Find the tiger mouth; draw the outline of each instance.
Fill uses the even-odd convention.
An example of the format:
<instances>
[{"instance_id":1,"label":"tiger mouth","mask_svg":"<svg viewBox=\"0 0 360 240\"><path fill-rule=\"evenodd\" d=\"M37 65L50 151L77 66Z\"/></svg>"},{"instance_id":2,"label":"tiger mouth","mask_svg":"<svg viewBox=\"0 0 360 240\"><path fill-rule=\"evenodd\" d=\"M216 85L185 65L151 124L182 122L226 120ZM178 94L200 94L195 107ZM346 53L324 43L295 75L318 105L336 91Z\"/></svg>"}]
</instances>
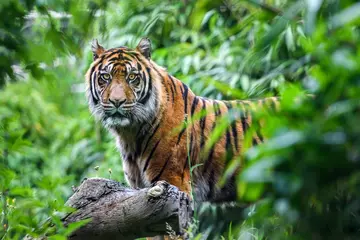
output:
<instances>
[{"instance_id":1,"label":"tiger mouth","mask_svg":"<svg viewBox=\"0 0 360 240\"><path fill-rule=\"evenodd\" d=\"M107 118L111 118L122 119L127 118L129 117L125 115L123 111L116 109L118 110L109 111L105 111L105 117Z\"/></svg>"},{"instance_id":2,"label":"tiger mouth","mask_svg":"<svg viewBox=\"0 0 360 240\"><path fill-rule=\"evenodd\" d=\"M131 120L129 117L122 114L118 112L116 112L112 114L109 114L104 118L103 123L104 123L106 127L114 128L123 127L129 126L131 124Z\"/></svg>"},{"instance_id":3,"label":"tiger mouth","mask_svg":"<svg viewBox=\"0 0 360 240\"><path fill-rule=\"evenodd\" d=\"M109 117L123 119L124 118L128 118L126 116L119 112L116 112L110 115L109 116Z\"/></svg>"}]
</instances>

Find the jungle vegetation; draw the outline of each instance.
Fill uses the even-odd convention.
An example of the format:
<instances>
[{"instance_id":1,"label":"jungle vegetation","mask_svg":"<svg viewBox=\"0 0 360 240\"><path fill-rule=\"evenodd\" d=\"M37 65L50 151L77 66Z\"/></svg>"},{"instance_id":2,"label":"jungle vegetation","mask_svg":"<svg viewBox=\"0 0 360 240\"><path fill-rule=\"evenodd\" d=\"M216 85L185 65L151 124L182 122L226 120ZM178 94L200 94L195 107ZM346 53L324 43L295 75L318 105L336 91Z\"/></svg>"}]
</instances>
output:
<instances>
[{"instance_id":1,"label":"jungle vegetation","mask_svg":"<svg viewBox=\"0 0 360 240\"><path fill-rule=\"evenodd\" d=\"M84 74L92 60L90 41L96 37L104 47L122 46L135 47L140 38L146 36L153 40L153 60L187 84L198 95L219 99L241 99L280 96L282 114L267 118L269 139L264 144L246 149L243 168L236 179L238 190L238 202L248 204L245 210L232 221L225 220L224 215L231 214L219 207L207 204L200 210L212 216L204 219L195 219L189 232L193 239L355 239L360 236L360 10L360 2L348 0L183 0L179 1L167 0L114 1L96 0L2 0L0 6L0 239L20 239L28 233L38 237L48 231L49 239L65 239L79 224L66 228L62 226L59 213L67 211L63 204L71 194L71 185L78 185L84 177L100 176L124 182L121 162L112 137L90 116L85 96ZM50 216L57 229L51 232L41 224ZM315 96L309 100L307 94Z\"/></svg>"}]
</instances>

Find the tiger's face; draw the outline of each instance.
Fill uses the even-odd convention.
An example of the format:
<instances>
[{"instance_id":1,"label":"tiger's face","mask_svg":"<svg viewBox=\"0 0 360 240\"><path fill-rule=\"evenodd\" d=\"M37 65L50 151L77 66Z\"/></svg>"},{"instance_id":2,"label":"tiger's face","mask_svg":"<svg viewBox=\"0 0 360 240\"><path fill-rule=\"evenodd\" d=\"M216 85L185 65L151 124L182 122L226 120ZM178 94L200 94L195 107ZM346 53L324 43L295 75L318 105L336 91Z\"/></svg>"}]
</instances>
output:
<instances>
[{"instance_id":1,"label":"tiger's face","mask_svg":"<svg viewBox=\"0 0 360 240\"><path fill-rule=\"evenodd\" d=\"M152 76L150 70L150 53L151 47L150 42L147 38L143 38L140 42L136 49L130 49L126 47L122 47L106 50L95 41L91 44L94 57L94 61L91 66L86 75L88 85L87 94L90 109L97 119L101 120L105 127L112 129L118 129L139 126L150 121L156 113L156 98L157 90L154 86Z\"/></svg>"}]
</instances>

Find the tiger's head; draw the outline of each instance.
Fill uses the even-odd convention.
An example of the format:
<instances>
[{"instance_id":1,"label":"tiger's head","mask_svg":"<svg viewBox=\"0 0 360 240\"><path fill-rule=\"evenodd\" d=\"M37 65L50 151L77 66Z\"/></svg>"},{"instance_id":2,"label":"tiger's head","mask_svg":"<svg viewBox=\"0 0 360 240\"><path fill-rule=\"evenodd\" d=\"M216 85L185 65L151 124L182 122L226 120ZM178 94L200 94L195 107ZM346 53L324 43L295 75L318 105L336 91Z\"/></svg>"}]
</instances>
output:
<instances>
[{"instance_id":1,"label":"tiger's head","mask_svg":"<svg viewBox=\"0 0 360 240\"><path fill-rule=\"evenodd\" d=\"M147 38L143 38L135 49L131 49L126 47L121 47L105 50L95 39L92 44L92 49L94 60L86 74L87 88L87 95L90 109L97 119L101 121L106 128L113 129L121 129L135 127L151 121L157 113L158 107L159 82L153 74L152 71L154 64L150 59L151 53L151 41Z\"/></svg>"}]
</instances>

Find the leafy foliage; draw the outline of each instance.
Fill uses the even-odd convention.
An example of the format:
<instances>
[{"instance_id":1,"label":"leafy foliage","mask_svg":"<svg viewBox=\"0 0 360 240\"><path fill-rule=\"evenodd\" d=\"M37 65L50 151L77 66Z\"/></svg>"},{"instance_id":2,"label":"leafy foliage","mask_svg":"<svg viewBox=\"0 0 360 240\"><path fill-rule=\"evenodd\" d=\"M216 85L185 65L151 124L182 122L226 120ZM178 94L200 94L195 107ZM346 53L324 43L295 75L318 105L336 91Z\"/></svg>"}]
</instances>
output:
<instances>
[{"instance_id":1,"label":"leafy foliage","mask_svg":"<svg viewBox=\"0 0 360 240\"><path fill-rule=\"evenodd\" d=\"M218 238L233 239L279 239L283 238L306 239L355 239L360 230L359 178L360 120L360 60L359 3L348 0L289 1L285 0L249 1L224 0L174 1L147 0L141 1L105 1L99 0L69 1L23 1L7 0L0 3L1 22L0 75L1 96L0 101L0 163L1 221L0 236L4 239L19 239L28 233L40 235L46 232L55 239L63 239L74 229L61 227L59 213L68 210L63 207L64 201L71 193L71 185L77 184L85 176L101 176L123 181L122 167L112 139L89 115L84 95L83 76L91 60L89 41L96 37L106 47L122 45L134 47L141 36L147 36L153 41L154 49L153 58L158 64L168 68L169 72L185 82L199 95L221 99L251 98L277 95L281 97L281 112L268 115L260 112L257 117L266 119L267 143L249 149L245 152L243 171L237 176L238 198L241 203L252 203L246 210L204 205L199 210L199 224L194 224L190 235L195 239ZM48 217L56 224L56 231L44 223ZM228 169L239 164L239 159L234 159ZM218 135L222 129L216 129Z\"/></svg>"}]
</instances>

